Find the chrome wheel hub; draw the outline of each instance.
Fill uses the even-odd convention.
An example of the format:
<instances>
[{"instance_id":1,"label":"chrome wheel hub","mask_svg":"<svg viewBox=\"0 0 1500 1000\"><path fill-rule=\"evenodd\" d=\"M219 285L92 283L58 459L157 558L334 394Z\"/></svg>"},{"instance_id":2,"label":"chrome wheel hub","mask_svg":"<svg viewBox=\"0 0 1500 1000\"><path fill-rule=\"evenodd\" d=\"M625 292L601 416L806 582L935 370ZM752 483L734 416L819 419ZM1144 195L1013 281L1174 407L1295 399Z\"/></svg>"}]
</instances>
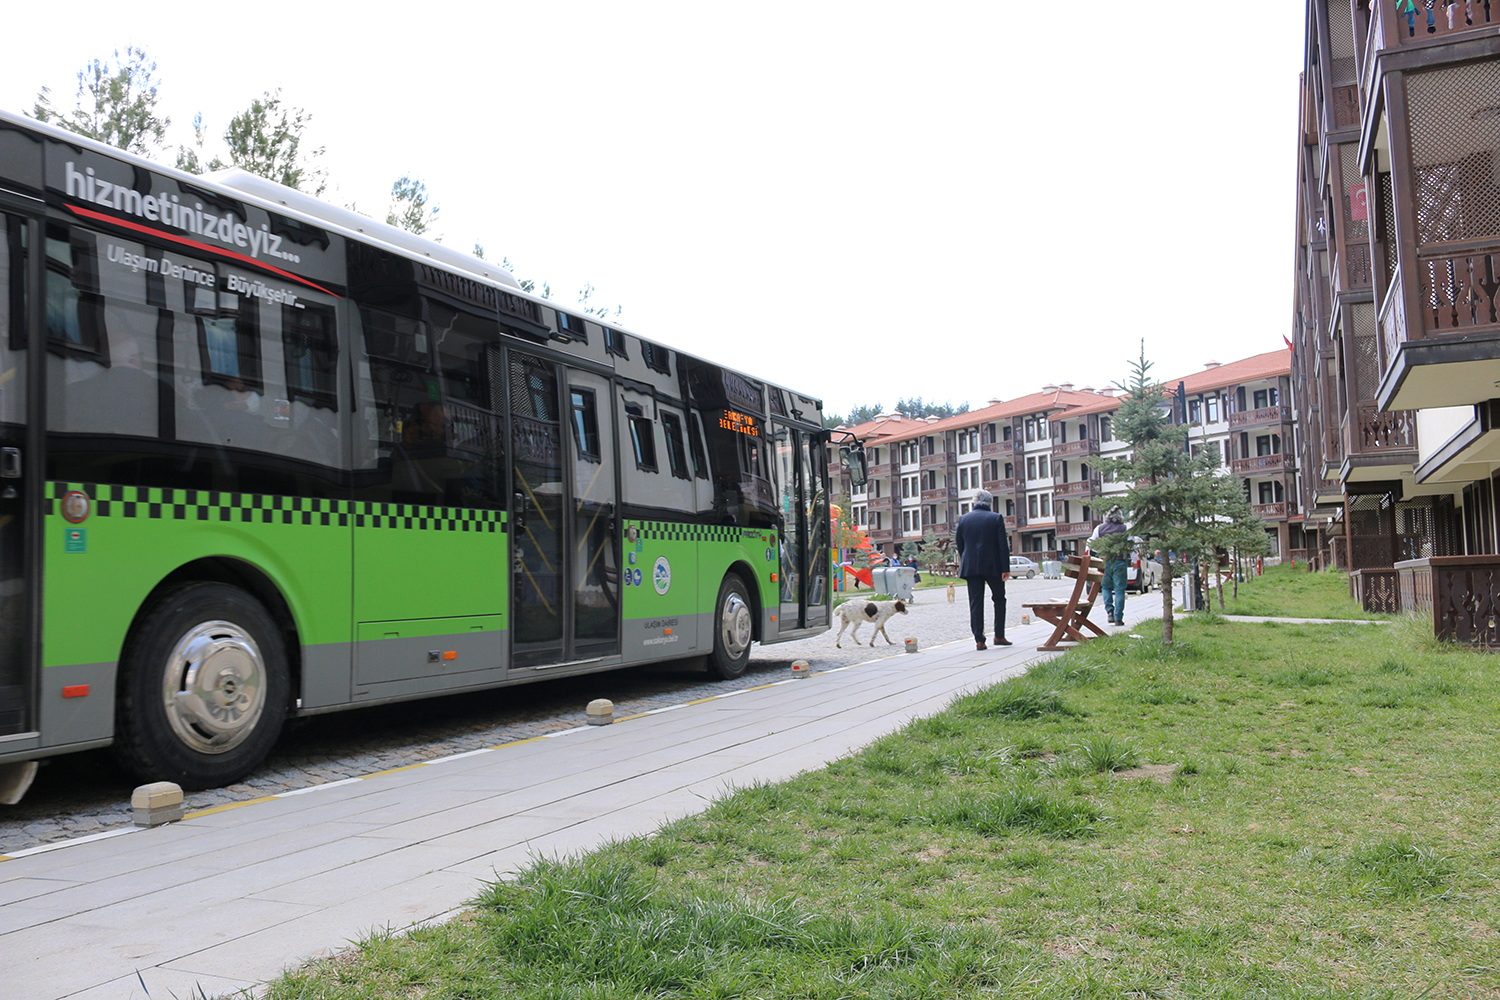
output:
<instances>
[{"instance_id":1,"label":"chrome wheel hub","mask_svg":"<svg viewBox=\"0 0 1500 1000\"><path fill-rule=\"evenodd\" d=\"M732 657L737 658L749 647L752 635L752 618L750 608L738 593L730 593L725 601L721 616L720 629L723 646Z\"/></svg>"},{"instance_id":2,"label":"chrome wheel hub","mask_svg":"<svg viewBox=\"0 0 1500 1000\"><path fill-rule=\"evenodd\" d=\"M221 753L236 747L252 733L265 705L265 671L263 657L253 638L243 628L226 621L210 621L194 627L177 641L165 666L162 691L164 711L175 735L187 746L200 753Z\"/></svg>"}]
</instances>

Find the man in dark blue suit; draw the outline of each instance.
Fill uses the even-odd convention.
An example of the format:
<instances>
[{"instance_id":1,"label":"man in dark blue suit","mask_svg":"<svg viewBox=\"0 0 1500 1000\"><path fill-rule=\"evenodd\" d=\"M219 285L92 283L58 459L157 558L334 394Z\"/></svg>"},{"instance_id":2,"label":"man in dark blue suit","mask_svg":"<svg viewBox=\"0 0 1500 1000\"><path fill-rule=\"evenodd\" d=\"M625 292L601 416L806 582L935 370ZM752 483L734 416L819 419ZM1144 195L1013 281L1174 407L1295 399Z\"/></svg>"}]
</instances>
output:
<instances>
[{"instance_id":1,"label":"man in dark blue suit","mask_svg":"<svg viewBox=\"0 0 1500 1000\"><path fill-rule=\"evenodd\" d=\"M1010 550L1003 517L992 510L993 495L981 489L976 495L973 509L961 517L956 526L955 541L960 558L959 575L964 578L967 586L972 630L979 650L986 649L984 621L984 589L988 584L994 605L995 627L994 641L997 646L1012 644L1004 637L1006 608L1005 581L1009 578Z\"/></svg>"}]
</instances>

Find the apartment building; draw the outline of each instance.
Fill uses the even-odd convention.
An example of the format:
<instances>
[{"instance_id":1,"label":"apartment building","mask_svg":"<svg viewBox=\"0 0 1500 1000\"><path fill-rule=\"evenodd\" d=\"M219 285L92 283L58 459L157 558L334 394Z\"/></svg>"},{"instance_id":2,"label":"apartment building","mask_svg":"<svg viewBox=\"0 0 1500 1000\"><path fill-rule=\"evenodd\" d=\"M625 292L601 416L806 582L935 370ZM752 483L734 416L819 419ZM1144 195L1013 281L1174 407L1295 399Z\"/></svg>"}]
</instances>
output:
<instances>
[{"instance_id":1,"label":"apartment building","mask_svg":"<svg viewBox=\"0 0 1500 1000\"><path fill-rule=\"evenodd\" d=\"M1500 469L1500 317L1496 311L1500 288L1500 5L1490 0L1417 0L1409 13L1388 2L1307 0L1305 58L1299 107L1292 380L1298 404L1295 450L1303 474L1297 485L1311 547L1343 568L1394 573L1393 564L1408 559L1497 553L1496 477Z\"/></svg>"},{"instance_id":2,"label":"apartment building","mask_svg":"<svg viewBox=\"0 0 1500 1000\"><path fill-rule=\"evenodd\" d=\"M830 471L849 502L853 521L882 553L894 554L896 544L922 538L927 531L948 535L981 488L995 494L997 510L1005 516L1014 552L1050 559L1063 552L1075 552L1127 485L1107 480L1099 461L1125 455L1129 447L1113 435L1113 417L1121 402L1113 390L1060 383L1010 401L992 400L984 408L947 418L912 419L900 413L887 414L848 430L865 443L870 476L863 488L853 488L837 465ZM1293 446L1293 407L1290 401L1290 353L1282 349L1223 365L1211 363L1200 371L1169 380L1173 421L1183 426L1185 447L1212 450L1233 468L1267 526L1275 552L1299 555L1304 547Z\"/></svg>"}]
</instances>

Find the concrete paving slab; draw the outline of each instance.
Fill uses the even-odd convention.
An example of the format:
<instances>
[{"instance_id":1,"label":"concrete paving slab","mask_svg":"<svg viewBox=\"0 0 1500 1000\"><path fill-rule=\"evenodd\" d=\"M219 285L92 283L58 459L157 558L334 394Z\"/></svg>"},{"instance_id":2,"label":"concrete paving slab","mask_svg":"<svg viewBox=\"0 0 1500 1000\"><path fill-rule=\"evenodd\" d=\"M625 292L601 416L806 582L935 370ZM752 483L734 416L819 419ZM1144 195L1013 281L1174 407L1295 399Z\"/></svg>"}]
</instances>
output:
<instances>
[{"instance_id":1,"label":"concrete paving slab","mask_svg":"<svg viewBox=\"0 0 1500 1000\"><path fill-rule=\"evenodd\" d=\"M1040 626L1013 633L1016 646L979 652L965 641L740 691L694 704L353 781L196 815L166 827L24 857L0 865L0 945L7 956L32 956L8 963L5 999L130 996L138 967L154 996L240 989L314 957L334 954L372 931L397 930L450 914L480 891L481 883L519 871L538 857L570 857L698 812L733 789L788 777L848 754L973 690L1024 671L1050 629Z\"/></svg>"},{"instance_id":2,"label":"concrete paving slab","mask_svg":"<svg viewBox=\"0 0 1500 1000\"><path fill-rule=\"evenodd\" d=\"M203 976L154 966L69 996L66 1000L160 1000L165 997L187 1000L201 996L211 997L229 995L256 987L258 982L251 980L237 980L216 976Z\"/></svg>"}]
</instances>

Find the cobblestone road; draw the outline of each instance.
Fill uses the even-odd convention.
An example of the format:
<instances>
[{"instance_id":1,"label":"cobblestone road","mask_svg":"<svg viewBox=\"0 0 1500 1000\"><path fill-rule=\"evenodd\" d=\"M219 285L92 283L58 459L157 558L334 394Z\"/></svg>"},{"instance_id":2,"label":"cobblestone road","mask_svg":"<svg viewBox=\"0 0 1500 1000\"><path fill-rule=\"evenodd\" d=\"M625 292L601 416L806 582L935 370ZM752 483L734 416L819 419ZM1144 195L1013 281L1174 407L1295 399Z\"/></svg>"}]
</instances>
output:
<instances>
[{"instance_id":1,"label":"cobblestone road","mask_svg":"<svg viewBox=\"0 0 1500 1000\"><path fill-rule=\"evenodd\" d=\"M726 682L708 680L700 667L667 664L543 682L537 684L319 716L290 723L272 756L249 780L224 788L186 794L188 811L349 778L570 728L583 723L586 702L602 696L615 702L617 718L784 678L792 661L806 658L816 671L904 653L904 639L915 636L922 648L969 638L966 591L960 583L951 606L943 589L921 590L906 617L897 616L886 627L894 645L853 645L845 633L842 649L835 648L833 631L809 639L753 649L751 665L744 677ZM48 759L22 804L0 808L0 854L129 825L132 781L115 768L105 750ZM1019 623L1022 602L1067 598L1072 580L1012 580L1008 587L1008 624ZM868 644L871 630L864 625L860 636Z\"/></svg>"}]
</instances>

